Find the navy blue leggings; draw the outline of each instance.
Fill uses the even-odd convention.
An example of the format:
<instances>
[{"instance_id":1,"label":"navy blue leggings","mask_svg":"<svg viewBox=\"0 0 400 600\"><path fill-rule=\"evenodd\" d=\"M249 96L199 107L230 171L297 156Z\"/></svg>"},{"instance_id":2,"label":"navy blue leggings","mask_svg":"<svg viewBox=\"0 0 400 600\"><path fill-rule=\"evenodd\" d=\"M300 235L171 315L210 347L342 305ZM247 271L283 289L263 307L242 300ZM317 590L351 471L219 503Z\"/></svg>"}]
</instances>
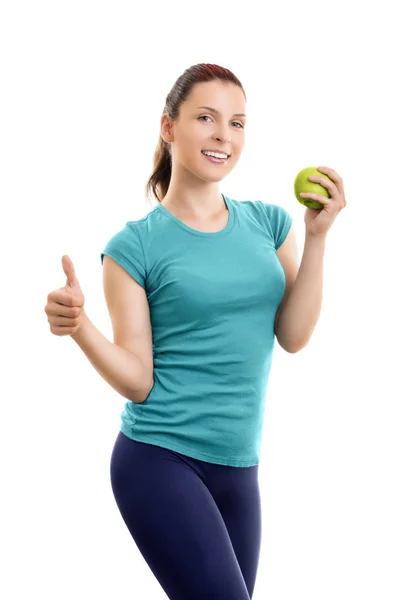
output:
<instances>
[{"instance_id":1,"label":"navy blue leggings","mask_svg":"<svg viewBox=\"0 0 400 600\"><path fill-rule=\"evenodd\" d=\"M214 464L195 459L162 447L132 440L120 431L114 445L110 467L112 490L122 517L139 550L170 600L249 600L253 595L261 545L261 508L258 478L258 465L247 467L235 467Z\"/></svg>"}]
</instances>

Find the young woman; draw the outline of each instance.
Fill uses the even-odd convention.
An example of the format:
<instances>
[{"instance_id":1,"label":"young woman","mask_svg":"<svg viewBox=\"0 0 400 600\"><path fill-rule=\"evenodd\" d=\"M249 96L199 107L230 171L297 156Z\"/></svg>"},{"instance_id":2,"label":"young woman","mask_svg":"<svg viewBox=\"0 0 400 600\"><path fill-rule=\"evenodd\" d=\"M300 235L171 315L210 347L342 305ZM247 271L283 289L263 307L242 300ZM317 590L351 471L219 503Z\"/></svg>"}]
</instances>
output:
<instances>
[{"instance_id":1,"label":"young woman","mask_svg":"<svg viewBox=\"0 0 400 600\"><path fill-rule=\"evenodd\" d=\"M146 187L147 195L152 191L158 203L144 218L129 222L110 239L101 255L105 296L113 326L114 342L110 342L95 328L84 311L84 298L69 257L62 258L67 286L49 295L46 310L53 334L71 335L103 378L127 399L111 459L111 483L116 502L135 543L168 597L174 600L247 600L253 596L261 544L261 515L258 468L266 392L275 338L287 352L296 353L308 343L321 309L323 256L327 231L346 202L341 178L331 168L319 168L331 178L310 177L329 189L330 199L316 194L305 195L324 204L322 211L306 208L304 254L299 268L291 216L280 206L260 200L234 200L219 192L219 183L238 163L245 142L246 120L246 96L240 81L227 69L215 65L201 64L190 67L179 77L167 97L160 125L160 137L154 159L154 170Z\"/></svg>"}]
</instances>

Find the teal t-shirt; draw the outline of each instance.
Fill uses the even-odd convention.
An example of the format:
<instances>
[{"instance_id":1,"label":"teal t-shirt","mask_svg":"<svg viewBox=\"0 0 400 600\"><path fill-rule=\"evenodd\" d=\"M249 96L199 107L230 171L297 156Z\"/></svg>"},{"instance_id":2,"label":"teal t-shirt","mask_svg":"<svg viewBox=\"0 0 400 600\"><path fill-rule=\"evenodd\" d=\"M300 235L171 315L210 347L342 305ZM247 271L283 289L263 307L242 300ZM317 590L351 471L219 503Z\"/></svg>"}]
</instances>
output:
<instances>
[{"instance_id":1,"label":"teal t-shirt","mask_svg":"<svg viewBox=\"0 0 400 600\"><path fill-rule=\"evenodd\" d=\"M101 254L101 263L105 254L114 259L145 289L149 304L153 339L154 385L142 405L128 400L121 415L121 431L131 439L163 447L206 462L231 466L246 467L258 464L264 416L267 385L275 342L274 323L276 313L285 291L285 274L275 252L286 238L293 219L281 206L257 200L232 200L222 193L229 211L229 220L225 228L217 232L200 232L186 225L159 203L143 218L127 222L124 228L112 237Z\"/></svg>"}]
</instances>

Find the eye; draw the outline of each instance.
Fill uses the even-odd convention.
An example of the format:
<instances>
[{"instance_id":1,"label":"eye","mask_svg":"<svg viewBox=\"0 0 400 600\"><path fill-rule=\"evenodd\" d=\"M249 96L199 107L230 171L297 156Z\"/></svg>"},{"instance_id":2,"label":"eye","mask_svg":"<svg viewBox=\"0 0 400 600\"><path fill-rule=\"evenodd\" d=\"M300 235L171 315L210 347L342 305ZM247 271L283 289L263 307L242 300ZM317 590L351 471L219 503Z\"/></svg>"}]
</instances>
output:
<instances>
[{"instance_id":1,"label":"eye","mask_svg":"<svg viewBox=\"0 0 400 600\"><path fill-rule=\"evenodd\" d=\"M199 119L207 118L211 118L207 115L202 115L204 116L200 116ZM239 122L235 122L233 123L237 123L239 124L242 129L243 127L243 125Z\"/></svg>"}]
</instances>

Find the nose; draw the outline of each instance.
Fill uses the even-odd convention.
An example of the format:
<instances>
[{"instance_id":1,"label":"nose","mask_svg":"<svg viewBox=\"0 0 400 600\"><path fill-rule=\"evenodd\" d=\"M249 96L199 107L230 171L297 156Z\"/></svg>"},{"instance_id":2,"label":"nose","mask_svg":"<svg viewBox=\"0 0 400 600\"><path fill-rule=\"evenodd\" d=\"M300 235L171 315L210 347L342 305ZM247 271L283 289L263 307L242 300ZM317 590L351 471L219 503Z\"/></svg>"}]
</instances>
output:
<instances>
[{"instance_id":1,"label":"nose","mask_svg":"<svg viewBox=\"0 0 400 600\"><path fill-rule=\"evenodd\" d=\"M226 137L217 136L216 139L217 140L225 143L229 142L230 144L230 139L228 134Z\"/></svg>"}]
</instances>

